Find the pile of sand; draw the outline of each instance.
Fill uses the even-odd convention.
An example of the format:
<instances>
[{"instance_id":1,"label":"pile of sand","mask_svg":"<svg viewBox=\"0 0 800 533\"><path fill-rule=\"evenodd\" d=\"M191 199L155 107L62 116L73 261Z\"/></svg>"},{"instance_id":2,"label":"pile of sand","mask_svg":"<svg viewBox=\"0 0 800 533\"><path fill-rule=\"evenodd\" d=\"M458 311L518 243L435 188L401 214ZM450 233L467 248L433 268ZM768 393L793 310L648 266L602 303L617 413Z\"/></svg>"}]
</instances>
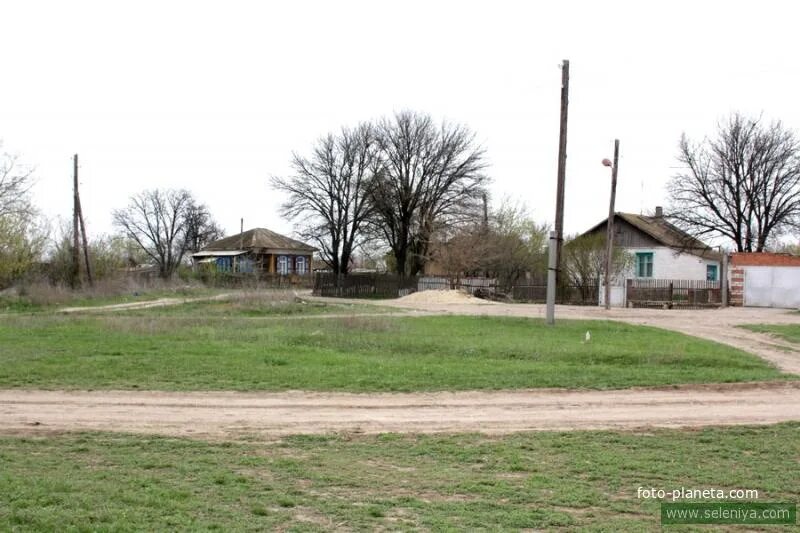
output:
<instances>
[{"instance_id":1,"label":"pile of sand","mask_svg":"<svg viewBox=\"0 0 800 533\"><path fill-rule=\"evenodd\" d=\"M397 301L410 304L487 304L492 302L475 297L465 291L459 290L427 290L415 292L400 298Z\"/></svg>"}]
</instances>

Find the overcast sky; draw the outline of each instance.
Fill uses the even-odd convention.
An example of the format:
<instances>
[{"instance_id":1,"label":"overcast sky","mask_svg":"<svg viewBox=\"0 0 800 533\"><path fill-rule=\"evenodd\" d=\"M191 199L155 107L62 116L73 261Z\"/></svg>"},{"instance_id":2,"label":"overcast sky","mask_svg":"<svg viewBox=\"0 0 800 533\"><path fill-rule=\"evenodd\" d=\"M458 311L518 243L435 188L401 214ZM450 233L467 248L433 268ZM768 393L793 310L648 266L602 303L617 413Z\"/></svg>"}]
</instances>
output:
<instances>
[{"instance_id":1,"label":"overcast sky","mask_svg":"<svg viewBox=\"0 0 800 533\"><path fill-rule=\"evenodd\" d=\"M614 137L621 140L617 210L637 213L665 203L665 184L675 171L676 145L682 131L697 138L712 132L718 120L735 110L782 120L791 128L800 128L800 71L797 59L798 3L789 1L601 2L404 1L160 2L52 2L1 0L0 21L0 135L5 147L36 167L35 203L49 216L71 216L71 154L80 154L82 199L90 234L111 233L111 209L124 206L130 195L146 188L188 188L205 203L228 233L238 232L239 221L288 233L293 228L276 213L282 198L268 187L268 176L287 174L291 151L307 152L319 136L343 126L410 108L469 126L488 151L494 203L506 196L525 202L539 221L554 220L561 59L569 59L571 68L565 230L570 233L586 230L607 215L610 172L599 162L612 154Z\"/></svg>"}]
</instances>

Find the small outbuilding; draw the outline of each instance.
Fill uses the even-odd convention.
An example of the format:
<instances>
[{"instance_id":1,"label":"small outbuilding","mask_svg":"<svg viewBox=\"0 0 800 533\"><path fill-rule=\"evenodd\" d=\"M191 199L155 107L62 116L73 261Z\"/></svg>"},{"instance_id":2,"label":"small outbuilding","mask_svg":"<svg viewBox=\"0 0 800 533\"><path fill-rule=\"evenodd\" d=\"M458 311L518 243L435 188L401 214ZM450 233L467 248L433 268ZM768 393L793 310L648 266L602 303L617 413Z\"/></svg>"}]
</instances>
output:
<instances>
[{"instance_id":1,"label":"small outbuilding","mask_svg":"<svg viewBox=\"0 0 800 533\"><path fill-rule=\"evenodd\" d=\"M218 272L290 275L308 276L312 272L311 263L313 254L317 249L300 241L282 235L265 228L254 228L235 235L214 241L192 256L194 270L212 269Z\"/></svg>"}]
</instances>

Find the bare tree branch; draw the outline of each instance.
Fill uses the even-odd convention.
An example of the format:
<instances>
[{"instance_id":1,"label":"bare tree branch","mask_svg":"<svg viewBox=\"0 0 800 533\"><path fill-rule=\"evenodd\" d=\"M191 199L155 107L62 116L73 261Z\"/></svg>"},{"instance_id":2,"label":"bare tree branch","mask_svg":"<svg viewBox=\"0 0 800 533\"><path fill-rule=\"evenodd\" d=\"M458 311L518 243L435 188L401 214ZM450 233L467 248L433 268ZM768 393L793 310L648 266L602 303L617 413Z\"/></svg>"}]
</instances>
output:
<instances>
[{"instance_id":1,"label":"bare tree branch","mask_svg":"<svg viewBox=\"0 0 800 533\"><path fill-rule=\"evenodd\" d=\"M32 179L33 169L21 164L17 155L3 152L0 155L0 216L16 216L29 215L34 212L29 193L33 184ZM0 142L0 150L2 147L2 142Z\"/></svg>"},{"instance_id":2,"label":"bare tree branch","mask_svg":"<svg viewBox=\"0 0 800 533\"><path fill-rule=\"evenodd\" d=\"M784 128L779 121L766 126L758 119L751 119L735 113L724 123L719 124L716 138L694 143L684 136L680 139L678 160L685 166L685 170L674 176L669 186L671 201L669 217L680 227L696 237L720 236L731 240L738 252L763 252L772 240L791 227L797 227L800 216L800 143L793 132Z\"/></svg>"}]
</instances>

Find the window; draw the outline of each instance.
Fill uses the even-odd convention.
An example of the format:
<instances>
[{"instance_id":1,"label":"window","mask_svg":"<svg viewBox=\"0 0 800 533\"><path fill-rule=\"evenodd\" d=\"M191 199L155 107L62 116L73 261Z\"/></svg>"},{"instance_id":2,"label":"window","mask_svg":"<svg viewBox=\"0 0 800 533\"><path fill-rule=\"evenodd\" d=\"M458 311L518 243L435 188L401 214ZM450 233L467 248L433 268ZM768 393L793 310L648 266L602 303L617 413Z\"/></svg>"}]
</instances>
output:
<instances>
[{"instance_id":1,"label":"window","mask_svg":"<svg viewBox=\"0 0 800 533\"><path fill-rule=\"evenodd\" d=\"M306 258L302 256L298 256L296 259L296 273L300 275L305 275L307 271L307 263Z\"/></svg>"},{"instance_id":2,"label":"window","mask_svg":"<svg viewBox=\"0 0 800 533\"><path fill-rule=\"evenodd\" d=\"M653 278L653 252L636 252L635 276L641 278Z\"/></svg>"},{"instance_id":3,"label":"window","mask_svg":"<svg viewBox=\"0 0 800 533\"><path fill-rule=\"evenodd\" d=\"M707 281L718 281L718 266L710 264L706 266L706 277Z\"/></svg>"},{"instance_id":4,"label":"window","mask_svg":"<svg viewBox=\"0 0 800 533\"><path fill-rule=\"evenodd\" d=\"M229 272L232 270L232 266L233 262L231 257L218 257L216 260L216 266L218 271L223 272Z\"/></svg>"},{"instance_id":5,"label":"window","mask_svg":"<svg viewBox=\"0 0 800 533\"><path fill-rule=\"evenodd\" d=\"M279 256L277 260L277 270L279 274L284 275L288 275L290 272L290 258L287 256Z\"/></svg>"}]
</instances>

